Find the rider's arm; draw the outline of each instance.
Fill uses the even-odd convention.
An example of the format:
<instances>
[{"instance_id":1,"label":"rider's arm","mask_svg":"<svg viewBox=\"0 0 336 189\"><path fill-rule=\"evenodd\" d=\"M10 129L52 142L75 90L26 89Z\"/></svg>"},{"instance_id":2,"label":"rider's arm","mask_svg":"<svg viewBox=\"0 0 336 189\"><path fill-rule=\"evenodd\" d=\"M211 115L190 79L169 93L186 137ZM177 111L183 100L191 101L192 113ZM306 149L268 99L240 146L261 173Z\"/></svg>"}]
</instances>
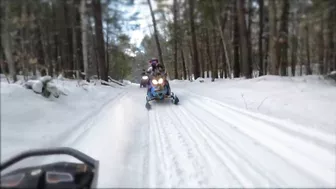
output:
<instances>
[{"instance_id":1,"label":"rider's arm","mask_svg":"<svg viewBox=\"0 0 336 189\"><path fill-rule=\"evenodd\" d=\"M166 75L166 71L164 66L161 64L158 65L160 73L164 74L165 75Z\"/></svg>"},{"instance_id":2,"label":"rider's arm","mask_svg":"<svg viewBox=\"0 0 336 189\"><path fill-rule=\"evenodd\" d=\"M164 65L160 63L159 65L158 63L158 67L163 70L165 69Z\"/></svg>"},{"instance_id":3,"label":"rider's arm","mask_svg":"<svg viewBox=\"0 0 336 189\"><path fill-rule=\"evenodd\" d=\"M147 69L147 73L151 73L152 71L152 67L150 67Z\"/></svg>"},{"instance_id":4,"label":"rider's arm","mask_svg":"<svg viewBox=\"0 0 336 189\"><path fill-rule=\"evenodd\" d=\"M160 72L165 72L165 67L161 64L160 65L159 63L158 68Z\"/></svg>"}]
</instances>

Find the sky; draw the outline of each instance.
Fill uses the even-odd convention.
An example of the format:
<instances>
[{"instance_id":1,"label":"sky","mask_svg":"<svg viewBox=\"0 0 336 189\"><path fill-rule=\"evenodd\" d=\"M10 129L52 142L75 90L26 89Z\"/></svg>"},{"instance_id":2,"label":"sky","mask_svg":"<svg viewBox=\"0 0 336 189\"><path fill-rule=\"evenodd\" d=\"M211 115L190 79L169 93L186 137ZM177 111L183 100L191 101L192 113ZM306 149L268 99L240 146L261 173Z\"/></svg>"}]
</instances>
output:
<instances>
[{"instance_id":1,"label":"sky","mask_svg":"<svg viewBox=\"0 0 336 189\"><path fill-rule=\"evenodd\" d=\"M130 11L129 12L131 16L134 12L139 12L139 20L135 21L134 23L140 24L140 28L137 30L132 31L128 31L127 33L131 38L131 43L135 44L139 47L140 44L143 38L146 34L149 34L154 32L152 25L152 20L149 7L147 3L147 0L135 0L135 5L125 9ZM157 5L156 0L151 0L153 10L157 9ZM166 3L173 5L173 0L166 0ZM166 15L168 19L172 19L172 15L168 14ZM160 28L157 29L160 31Z\"/></svg>"},{"instance_id":2,"label":"sky","mask_svg":"<svg viewBox=\"0 0 336 189\"><path fill-rule=\"evenodd\" d=\"M131 43L136 44L136 46L139 46L143 38L146 34L150 34L151 30L152 32L151 24L152 26L152 21L148 4L144 4L145 0L135 0L135 5L132 7L131 8L127 8L130 12L130 14L132 14L136 12L140 12L139 13L138 17L141 18L133 23L135 23L140 24L140 28L138 30L130 31L127 32L131 39ZM155 1L152 0L152 5L154 9L156 8L156 4Z\"/></svg>"}]
</instances>

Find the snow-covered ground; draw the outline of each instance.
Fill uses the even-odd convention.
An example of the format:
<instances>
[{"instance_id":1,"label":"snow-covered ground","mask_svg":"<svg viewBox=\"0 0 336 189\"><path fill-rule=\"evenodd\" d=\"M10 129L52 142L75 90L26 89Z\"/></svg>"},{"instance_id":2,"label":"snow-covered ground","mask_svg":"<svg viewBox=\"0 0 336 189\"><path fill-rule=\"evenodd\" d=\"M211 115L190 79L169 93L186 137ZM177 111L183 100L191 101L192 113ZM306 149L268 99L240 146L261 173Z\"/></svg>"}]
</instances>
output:
<instances>
[{"instance_id":1,"label":"snow-covered ground","mask_svg":"<svg viewBox=\"0 0 336 189\"><path fill-rule=\"evenodd\" d=\"M265 76L249 80L239 79L232 80L228 79L224 80L220 79L215 82L211 82L210 79L204 79L203 84L197 81L193 82L185 81L172 81L177 87L182 88L191 93L212 98L243 109L264 114L281 119L288 122L296 122L311 127L316 127L321 128L329 132L335 132L336 128L336 85L334 81L325 80L320 76L287 77Z\"/></svg>"},{"instance_id":2,"label":"snow-covered ground","mask_svg":"<svg viewBox=\"0 0 336 189\"><path fill-rule=\"evenodd\" d=\"M72 131L81 130L83 126L95 112L99 111L110 101L123 92L120 88L115 88L104 86L92 86L94 85L78 86L78 81L60 80L54 80L58 87L65 92L69 96L61 96L59 99L53 98L48 99L36 94L31 90L27 90L19 84L8 84L5 80L1 80L1 135L1 159L30 148L55 146L60 145L60 141Z\"/></svg>"},{"instance_id":3,"label":"snow-covered ground","mask_svg":"<svg viewBox=\"0 0 336 189\"><path fill-rule=\"evenodd\" d=\"M219 80L213 83L205 79L205 83L182 81L171 81L173 91L180 97L180 105L176 106L170 103L152 103L152 111L145 110L145 89L140 89L138 85L131 84L123 89L103 86L91 86L86 90L76 86L76 82L62 81L69 94L58 99L47 99L19 86L1 83L1 160L5 159L21 150L38 147L69 146L78 149L100 161L99 188L124 187L310 187L318 188L325 187L336 187L336 124L336 88L334 83L320 79L316 76L296 78L284 78L268 76L250 80Z\"/></svg>"}]
</instances>

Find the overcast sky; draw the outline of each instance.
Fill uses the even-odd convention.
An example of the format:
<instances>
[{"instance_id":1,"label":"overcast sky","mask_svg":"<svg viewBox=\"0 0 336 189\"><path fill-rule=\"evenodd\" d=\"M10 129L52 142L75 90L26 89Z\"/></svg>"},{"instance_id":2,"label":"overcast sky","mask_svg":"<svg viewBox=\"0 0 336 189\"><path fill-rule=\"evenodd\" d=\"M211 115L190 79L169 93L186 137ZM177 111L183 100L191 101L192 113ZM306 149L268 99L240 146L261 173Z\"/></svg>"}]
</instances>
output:
<instances>
[{"instance_id":1,"label":"overcast sky","mask_svg":"<svg viewBox=\"0 0 336 189\"><path fill-rule=\"evenodd\" d=\"M139 12L139 15L138 16L140 19L134 22L140 25L140 27L138 30L130 31L127 32L131 39L131 43L133 43L139 46L143 38L146 34L150 34L151 30L152 30L151 27L150 28L152 22L150 13L149 6L146 4L142 4L147 1L145 0L135 0L135 4L132 8L128 8L128 9L132 15L133 13L138 12ZM152 5L154 9L156 8L156 4L155 1L152 0Z\"/></svg>"},{"instance_id":2,"label":"overcast sky","mask_svg":"<svg viewBox=\"0 0 336 189\"><path fill-rule=\"evenodd\" d=\"M147 5L147 0L135 0L135 6L126 9L129 10L129 13L132 14L136 12L140 12L139 13L138 17L141 18L134 23L136 23L140 24L140 28L137 30L133 31L129 31L126 33L130 36L131 40L131 43L133 43L139 46L144 36L153 32L152 21L152 20L148 4ZM151 0L153 9L157 9L157 5L155 0ZM174 0L166 0L167 4L172 4ZM167 15L167 17L169 20L172 15ZM160 30L160 28L157 29Z\"/></svg>"}]
</instances>

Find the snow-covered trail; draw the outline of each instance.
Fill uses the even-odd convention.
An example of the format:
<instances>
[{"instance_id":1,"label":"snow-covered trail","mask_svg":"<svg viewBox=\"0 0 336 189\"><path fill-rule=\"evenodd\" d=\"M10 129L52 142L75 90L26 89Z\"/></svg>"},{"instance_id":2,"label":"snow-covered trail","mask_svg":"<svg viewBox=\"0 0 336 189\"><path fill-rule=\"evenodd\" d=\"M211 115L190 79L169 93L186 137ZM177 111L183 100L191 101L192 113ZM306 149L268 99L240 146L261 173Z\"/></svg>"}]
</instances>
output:
<instances>
[{"instance_id":1,"label":"snow-covered trail","mask_svg":"<svg viewBox=\"0 0 336 189\"><path fill-rule=\"evenodd\" d=\"M280 120L245 111L202 96L193 95L181 89L176 89L176 93L180 99L180 105L176 106L169 102L163 103L152 103L152 110L148 111L144 108L145 102L144 89L134 88L129 88L123 96L107 105L97 115L92 118L86 131L66 142L67 146L74 147L100 160L99 188L118 187L315 187L336 187L335 133L325 133L305 127L284 122Z\"/></svg>"}]
</instances>

